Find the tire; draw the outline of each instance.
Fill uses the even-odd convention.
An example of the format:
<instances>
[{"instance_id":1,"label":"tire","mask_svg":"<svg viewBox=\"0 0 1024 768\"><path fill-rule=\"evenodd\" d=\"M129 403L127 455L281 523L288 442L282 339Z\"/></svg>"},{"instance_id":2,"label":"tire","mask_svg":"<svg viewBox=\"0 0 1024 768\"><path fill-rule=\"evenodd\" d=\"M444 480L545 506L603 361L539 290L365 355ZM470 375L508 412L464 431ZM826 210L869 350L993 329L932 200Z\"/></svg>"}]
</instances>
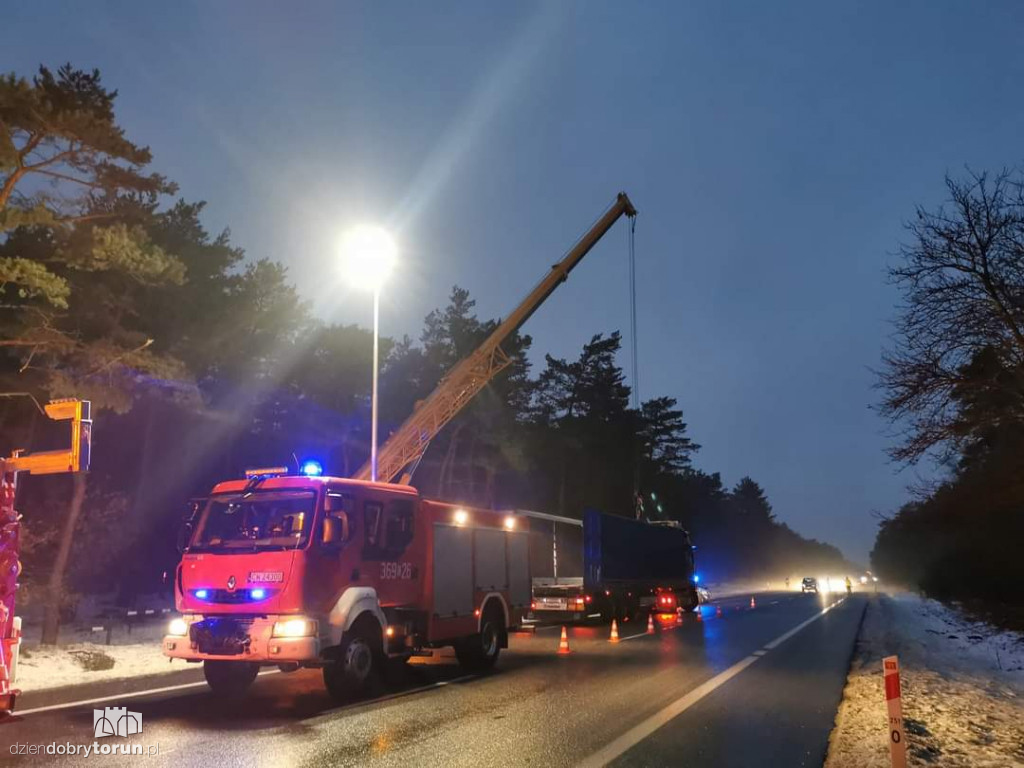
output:
<instances>
[{"instance_id":1,"label":"tire","mask_svg":"<svg viewBox=\"0 0 1024 768\"><path fill-rule=\"evenodd\" d=\"M383 658L379 639L380 631L376 621L369 620L364 622L358 620L348 636L339 645L336 660L323 668L323 681L328 692L336 701L344 701L364 693L368 688L374 676L380 672ZM377 630L375 639L373 630L375 626Z\"/></svg>"},{"instance_id":2,"label":"tire","mask_svg":"<svg viewBox=\"0 0 1024 768\"><path fill-rule=\"evenodd\" d=\"M242 695L249 687L255 679L259 670L259 665L251 662L242 662L215 660L205 660L203 664L204 676L212 691L219 696L234 697Z\"/></svg>"},{"instance_id":3,"label":"tire","mask_svg":"<svg viewBox=\"0 0 1024 768\"><path fill-rule=\"evenodd\" d=\"M476 671L485 671L494 667L500 653L501 638L504 631L504 621L499 611L489 609L484 616L480 632L465 638L455 644L455 651L459 664L467 670Z\"/></svg>"}]
</instances>

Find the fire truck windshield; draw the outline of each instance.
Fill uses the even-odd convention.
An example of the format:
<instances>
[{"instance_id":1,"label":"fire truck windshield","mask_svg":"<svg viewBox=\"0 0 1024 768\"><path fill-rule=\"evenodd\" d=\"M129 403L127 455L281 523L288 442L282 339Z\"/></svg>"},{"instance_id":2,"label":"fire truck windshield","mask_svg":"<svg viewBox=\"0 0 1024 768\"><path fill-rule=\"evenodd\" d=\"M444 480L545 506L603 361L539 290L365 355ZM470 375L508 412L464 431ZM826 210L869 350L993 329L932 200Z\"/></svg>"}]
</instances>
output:
<instances>
[{"instance_id":1,"label":"fire truck windshield","mask_svg":"<svg viewBox=\"0 0 1024 768\"><path fill-rule=\"evenodd\" d=\"M195 552L222 552L284 550L301 548L307 543L314 512L315 494L311 492L269 492L216 495L210 498L198 520L189 550Z\"/></svg>"}]
</instances>

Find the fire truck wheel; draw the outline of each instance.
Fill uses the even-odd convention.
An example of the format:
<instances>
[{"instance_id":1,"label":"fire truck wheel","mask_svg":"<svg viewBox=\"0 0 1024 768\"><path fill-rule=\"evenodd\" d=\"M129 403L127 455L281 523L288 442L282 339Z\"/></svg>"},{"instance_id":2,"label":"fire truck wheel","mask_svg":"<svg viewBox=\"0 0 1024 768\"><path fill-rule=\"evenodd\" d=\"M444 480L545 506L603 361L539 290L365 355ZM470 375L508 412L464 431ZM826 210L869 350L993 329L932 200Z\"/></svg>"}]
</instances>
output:
<instances>
[{"instance_id":1,"label":"fire truck wheel","mask_svg":"<svg viewBox=\"0 0 1024 768\"><path fill-rule=\"evenodd\" d=\"M258 674L259 667L256 663L213 660L205 660L203 665L205 679L215 694L227 696L237 696L243 693L252 683Z\"/></svg>"},{"instance_id":2,"label":"fire truck wheel","mask_svg":"<svg viewBox=\"0 0 1024 768\"><path fill-rule=\"evenodd\" d=\"M454 646L457 659L464 668L477 671L482 671L492 668L495 664L500 653L501 637L504 630L504 623L499 611L488 611L484 617L480 633L462 639Z\"/></svg>"},{"instance_id":3,"label":"fire truck wheel","mask_svg":"<svg viewBox=\"0 0 1024 768\"><path fill-rule=\"evenodd\" d=\"M373 674L380 667L381 655L379 649L375 650L373 640L373 632L369 627L370 622L357 622L349 636L344 639L338 649L336 660L323 668L323 677L325 686L332 697L340 701L359 694L365 691ZM376 633L379 638L380 631L378 626Z\"/></svg>"}]
</instances>

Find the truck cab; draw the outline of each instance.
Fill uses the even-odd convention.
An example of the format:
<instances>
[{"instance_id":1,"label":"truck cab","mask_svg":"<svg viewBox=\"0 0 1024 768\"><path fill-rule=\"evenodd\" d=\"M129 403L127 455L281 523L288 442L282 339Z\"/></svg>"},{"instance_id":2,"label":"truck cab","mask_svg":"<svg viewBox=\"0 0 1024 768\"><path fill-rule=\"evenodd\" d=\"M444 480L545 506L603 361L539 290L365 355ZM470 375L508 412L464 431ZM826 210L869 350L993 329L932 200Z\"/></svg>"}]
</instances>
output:
<instances>
[{"instance_id":1,"label":"truck cab","mask_svg":"<svg viewBox=\"0 0 1024 768\"><path fill-rule=\"evenodd\" d=\"M219 483L184 526L182 558L175 578L175 601L181 617L172 622L162 644L165 656L203 663L207 680L215 690L233 693L248 687L262 666L322 668L328 691L341 698L361 689L387 658L404 659L452 644L461 663L476 668L491 666L530 601L525 522L497 512L470 509L425 500L410 486L317 476L290 476L276 469L251 471L246 479Z\"/></svg>"}]
</instances>

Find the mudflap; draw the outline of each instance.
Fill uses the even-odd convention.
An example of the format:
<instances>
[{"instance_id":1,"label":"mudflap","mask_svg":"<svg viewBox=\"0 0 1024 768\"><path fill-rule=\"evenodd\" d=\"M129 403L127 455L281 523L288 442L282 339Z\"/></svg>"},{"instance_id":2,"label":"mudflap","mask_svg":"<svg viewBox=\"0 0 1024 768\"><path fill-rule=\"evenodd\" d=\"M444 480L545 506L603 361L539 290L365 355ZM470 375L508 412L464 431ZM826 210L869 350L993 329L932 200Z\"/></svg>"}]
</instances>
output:
<instances>
[{"instance_id":1,"label":"mudflap","mask_svg":"<svg viewBox=\"0 0 1024 768\"><path fill-rule=\"evenodd\" d=\"M12 690L5 694L0 694L0 719L11 715L14 711L16 698L20 694L20 690Z\"/></svg>"}]
</instances>

